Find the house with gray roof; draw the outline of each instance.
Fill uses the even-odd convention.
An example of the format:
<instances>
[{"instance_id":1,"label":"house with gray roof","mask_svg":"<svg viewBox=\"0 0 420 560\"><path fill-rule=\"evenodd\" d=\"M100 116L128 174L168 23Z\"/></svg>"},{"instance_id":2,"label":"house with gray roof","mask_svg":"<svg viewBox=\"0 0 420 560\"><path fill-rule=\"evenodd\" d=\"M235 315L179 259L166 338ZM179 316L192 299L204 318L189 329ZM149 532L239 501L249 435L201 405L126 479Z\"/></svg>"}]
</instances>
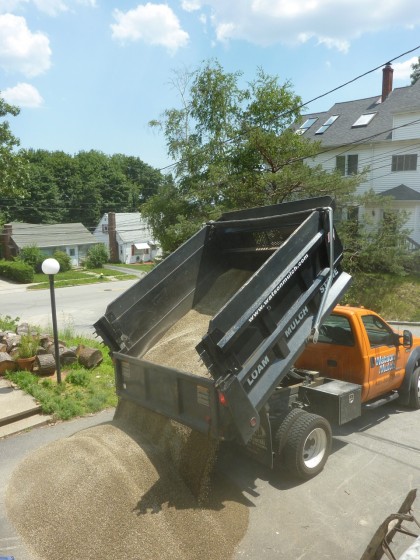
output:
<instances>
[{"instance_id":1,"label":"house with gray roof","mask_svg":"<svg viewBox=\"0 0 420 560\"><path fill-rule=\"evenodd\" d=\"M17 256L22 248L30 246L37 246L46 257L52 256L56 250L65 252L70 256L71 260L72 266L80 266L90 247L98 243L86 227L79 223L47 224L37 224L14 222L6 224L3 228L2 239L2 257L7 258Z\"/></svg>"},{"instance_id":2,"label":"house with gray roof","mask_svg":"<svg viewBox=\"0 0 420 560\"><path fill-rule=\"evenodd\" d=\"M104 243L109 249L111 261L131 264L154 261L156 257L161 256L161 249L146 221L139 212L123 213L108 212L103 215L93 234L97 242Z\"/></svg>"},{"instance_id":3,"label":"house with gray roof","mask_svg":"<svg viewBox=\"0 0 420 560\"><path fill-rule=\"evenodd\" d=\"M363 194L372 189L375 193L392 197L393 208L406 211L408 218L405 227L411 231L410 235L413 248L420 244L420 170L419 166L420 140L420 80L413 85L393 89L393 69L389 63L383 68L382 85L382 92L372 97L352 101L336 103L328 111L308 114L294 132L312 140L321 142L322 150L309 164L320 165L327 171L337 170L345 177L367 168L366 178L358 189L358 194ZM371 221L378 222L383 218L378 208L361 209L361 218L364 212L369 212Z\"/></svg>"}]
</instances>

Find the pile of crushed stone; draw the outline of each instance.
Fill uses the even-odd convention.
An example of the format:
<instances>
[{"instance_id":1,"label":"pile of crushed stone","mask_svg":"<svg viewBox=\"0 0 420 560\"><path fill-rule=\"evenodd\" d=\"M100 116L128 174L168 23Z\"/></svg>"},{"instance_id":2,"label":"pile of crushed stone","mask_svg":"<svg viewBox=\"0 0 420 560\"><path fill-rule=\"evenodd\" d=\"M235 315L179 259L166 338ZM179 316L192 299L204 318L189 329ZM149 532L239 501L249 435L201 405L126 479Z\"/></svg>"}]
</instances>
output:
<instances>
[{"instance_id":1,"label":"pile of crushed stone","mask_svg":"<svg viewBox=\"0 0 420 560\"><path fill-rule=\"evenodd\" d=\"M6 506L10 519L35 557L41 560L65 560L78 557L88 560L98 560L102 558L118 558L122 560L154 559L195 560L202 557L211 560L230 558L237 544L245 534L248 521L248 509L241 502L241 497L230 498L233 488L222 488L216 481L205 508L197 506L197 501L159 445L155 445L146 437L134 438L125 431L122 422L94 427L48 445L33 453L20 464L13 474L7 491Z\"/></svg>"},{"instance_id":2,"label":"pile of crushed stone","mask_svg":"<svg viewBox=\"0 0 420 560\"><path fill-rule=\"evenodd\" d=\"M245 534L248 522L248 509L240 495L236 495L233 488L211 478L219 442L169 419L124 400L119 403L113 422L83 431L69 438L52 443L32 454L18 466L8 487L6 505L10 519L34 555L41 560L67 560L78 557L88 560L115 558L123 560L153 559L194 560L202 557L208 560L224 560L232 556L235 547ZM211 376L199 360L195 347L207 331L210 319L246 281L252 273L239 270L231 270L219 277L197 305L167 331L164 335L142 358L156 363L206 377Z\"/></svg>"}]
</instances>

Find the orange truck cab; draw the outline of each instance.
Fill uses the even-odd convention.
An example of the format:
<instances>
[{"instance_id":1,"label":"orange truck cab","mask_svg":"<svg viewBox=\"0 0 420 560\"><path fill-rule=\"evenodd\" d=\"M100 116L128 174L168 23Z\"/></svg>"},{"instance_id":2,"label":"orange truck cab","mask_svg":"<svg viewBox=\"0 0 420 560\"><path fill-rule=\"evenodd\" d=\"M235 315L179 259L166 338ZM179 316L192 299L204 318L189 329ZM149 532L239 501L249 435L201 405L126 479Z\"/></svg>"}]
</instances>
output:
<instances>
[{"instance_id":1,"label":"orange truck cab","mask_svg":"<svg viewBox=\"0 0 420 560\"><path fill-rule=\"evenodd\" d=\"M296 368L319 371L323 376L357 384L362 387L362 402L373 407L398 398L400 403L415 409L420 408L420 337L413 337L410 331L397 332L375 312L364 308L337 305L320 327L317 344L309 343L295 363Z\"/></svg>"}]
</instances>

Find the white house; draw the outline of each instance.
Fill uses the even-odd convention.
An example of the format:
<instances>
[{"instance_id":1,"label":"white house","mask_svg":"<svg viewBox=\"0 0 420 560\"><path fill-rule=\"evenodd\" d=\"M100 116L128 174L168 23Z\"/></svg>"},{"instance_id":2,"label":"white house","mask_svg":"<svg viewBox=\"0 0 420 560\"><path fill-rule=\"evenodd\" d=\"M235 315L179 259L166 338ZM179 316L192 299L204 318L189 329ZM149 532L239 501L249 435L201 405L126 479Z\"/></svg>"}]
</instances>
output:
<instances>
[{"instance_id":1,"label":"white house","mask_svg":"<svg viewBox=\"0 0 420 560\"><path fill-rule=\"evenodd\" d=\"M161 256L161 251L157 241L154 240L153 235L146 222L138 212L128 213L118 213L110 212L103 215L93 234L97 242L103 243L108 247L112 260L128 264L153 261L157 257Z\"/></svg>"},{"instance_id":2,"label":"white house","mask_svg":"<svg viewBox=\"0 0 420 560\"><path fill-rule=\"evenodd\" d=\"M329 171L336 169L346 176L368 168L366 179L359 187L358 193L362 194L372 189L375 193L393 197L394 208L405 210L408 216L406 227L411 230L410 239L413 247L420 247L420 170L419 166L420 140L420 81L410 86L393 89L393 69L389 63L383 68L382 87L382 94L359 100L337 103L327 111L305 115L304 120L295 132L312 140L321 141L322 151L309 164L321 164L323 168ZM369 208L374 221L382 218L379 209Z\"/></svg>"}]
</instances>

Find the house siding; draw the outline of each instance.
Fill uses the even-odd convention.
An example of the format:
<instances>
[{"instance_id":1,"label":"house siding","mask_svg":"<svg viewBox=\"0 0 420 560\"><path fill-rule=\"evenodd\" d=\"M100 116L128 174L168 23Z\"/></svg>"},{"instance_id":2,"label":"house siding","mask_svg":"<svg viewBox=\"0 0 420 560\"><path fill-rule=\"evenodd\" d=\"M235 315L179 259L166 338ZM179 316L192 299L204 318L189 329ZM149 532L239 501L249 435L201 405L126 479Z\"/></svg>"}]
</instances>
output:
<instances>
[{"instance_id":1,"label":"house siding","mask_svg":"<svg viewBox=\"0 0 420 560\"><path fill-rule=\"evenodd\" d=\"M318 122L305 132L305 138L321 142L323 150L308 165L319 165L329 172L336 170L336 156L358 155L358 171L367 168L364 180L357 189L357 194L361 195L373 190L377 195L401 186L405 188L402 195L400 190L391 204L397 209L405 209L407 213L406 229L411 231L410 237L420 244L420 80L412 85L392 90L383 102L377 97L373 97L334 104L327 112L306 114L305 118L318 117ZM393 156L413 155L417 154L417 169L413 170L392 171ZM316 134L319 123L325 122L332 115L340 116L321 136ZM365 126L353 126L360 116L368 113L375 113L375 117ZM364 210L360 208L359 217L363 220ZM380 220L379 212L375 212L375 219Z\"/></svg>"},{"instance_id":2,"label":"house siding","mask_svg":"<svg viewBox=\"0 0 420 560\"><path fill-rule=\"evenodd\" d=\"M153 239L153 235L145 220L141 218L140 213L115 213L116 231L116 239L118 247L118 258L121 263L128 264L133 264L141 262L148 262L160 256L161 252L158 243ZM108 214L104 214L95 230L93 235L98 242L103 243L109 248L110 244L109 234L107 231L109 219ZM150 247L150 251L136 249L134 244L147 243Z\"/></svg>"}]
</instances>

